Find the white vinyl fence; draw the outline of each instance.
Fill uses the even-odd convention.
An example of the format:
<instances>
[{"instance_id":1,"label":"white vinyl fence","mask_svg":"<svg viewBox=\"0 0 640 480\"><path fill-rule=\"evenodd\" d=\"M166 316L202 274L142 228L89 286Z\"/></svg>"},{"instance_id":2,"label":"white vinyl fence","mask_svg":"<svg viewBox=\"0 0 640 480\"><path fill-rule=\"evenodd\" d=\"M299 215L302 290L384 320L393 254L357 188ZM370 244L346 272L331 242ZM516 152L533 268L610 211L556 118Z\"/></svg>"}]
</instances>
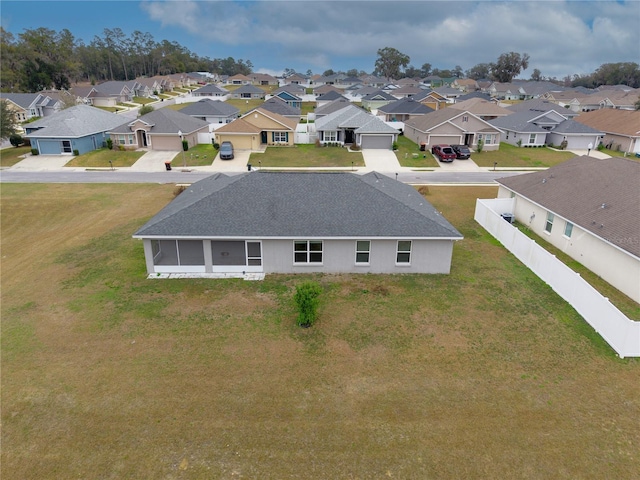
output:
<instances>
[{"instance_id":1,"label":"white vinyl fence","mask_svg":"<svg viewBox=\"0 0 640 480\"><path fill-rule=\"evenodd\" d=\"M501 217L502 213L513 213L515 202L511 197L502 199L477 200L474 219L540 278L548 284L564 299L604 338L620 357L640 357L640 322L631 320L620 311L576 273L539 245Z\"/></svg>"}]
</instances>

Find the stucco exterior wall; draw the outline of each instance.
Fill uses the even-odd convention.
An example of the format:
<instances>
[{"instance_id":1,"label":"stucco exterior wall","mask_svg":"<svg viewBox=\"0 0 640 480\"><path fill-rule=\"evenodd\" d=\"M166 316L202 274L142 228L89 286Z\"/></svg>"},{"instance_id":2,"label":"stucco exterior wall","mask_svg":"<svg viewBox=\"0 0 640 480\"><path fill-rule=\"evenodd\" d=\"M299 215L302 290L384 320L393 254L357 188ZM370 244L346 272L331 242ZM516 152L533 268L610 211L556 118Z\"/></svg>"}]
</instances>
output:
<instances>
[{"instance_id":1,"label":"stucco exterior wall","mask_svg":"<svg viewBox=\"0 0 640 480\"><path fill-rule=\"evenodd\" d=\"M601 277L613 286L640 304L640 259L606 242L590 232L585 230L574 224L570 239L563 234L567 220L555 214L550 234L545 231L548 210L516 195L515 208L513 213L518 222L529 227L535 234L544 239ZM498 198L508 198L512 195L509 190L501 186L498 192Z\"/></svg>"}]
</instances>

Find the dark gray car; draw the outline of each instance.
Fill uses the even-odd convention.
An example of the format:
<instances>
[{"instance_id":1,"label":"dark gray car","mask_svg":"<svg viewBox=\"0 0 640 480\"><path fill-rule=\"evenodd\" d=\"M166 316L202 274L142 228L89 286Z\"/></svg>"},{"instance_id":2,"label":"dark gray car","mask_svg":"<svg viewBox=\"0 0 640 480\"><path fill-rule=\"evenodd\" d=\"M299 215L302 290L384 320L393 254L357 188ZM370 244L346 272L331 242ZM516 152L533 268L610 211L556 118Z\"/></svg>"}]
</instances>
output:
<instances>
[{"instance_id":1,"label":"dark gray car","mask_svg":"<svg viewBox=\"0 0 640 480\"><path fill-rule=\"evenodd\" d=\"M221 161L222 160L230 160L234 158L234 154L232 142L226 141L220 145L220 150L219 152Z\"/></svg>"}]
</instances>

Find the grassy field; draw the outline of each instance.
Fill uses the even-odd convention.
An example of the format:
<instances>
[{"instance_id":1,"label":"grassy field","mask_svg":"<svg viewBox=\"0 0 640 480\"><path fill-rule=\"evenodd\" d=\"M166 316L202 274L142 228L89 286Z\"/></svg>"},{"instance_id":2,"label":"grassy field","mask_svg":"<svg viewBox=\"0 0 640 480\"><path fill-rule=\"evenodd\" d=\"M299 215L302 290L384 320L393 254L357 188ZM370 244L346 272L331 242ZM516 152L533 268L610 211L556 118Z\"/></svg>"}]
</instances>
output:
<instances>
[{"instance_id":1,"label":"grassy field","mask_svg":"<svg viewBox=\"0 0 640 480\"><path fill-rule=\"evenodd\" d=\"M274 167L339 167L364 166L363 154L359 152L349 152L347 149L338 147L317 147L314 145L300 144L293 147L268 147L264 153L252 153L248 162L255 166L259 165L263 168Z\"/></svg>"},{"instance_id":2,"label":"grassy field","mask_svg":"<svg viewBox=\"0 0 640 480\"><path fill-rule=\"evenodd\" d=\"M439 166L437 161L429 151L420 151L418 145L411 140L404 136L399 136L397 141L398 145L398 149L395 153L401 166L405 167L422 168L438 168Z\"/></svg>"},{"instance_id":3,"label":"grassy field","mask_svg":"<svg viewBox=\"0 0 640 480\"><path fill-rule=\"evenodd\" d=\"M230 105L234 106L240 110L240 114L243 114L258 107L264 103L264 99L243 99L231 98L225 101Z\"/></svg>"},{"instance_id":4,"label":"grassy field","mask_svg":"<svg viewBox=\"0 0 640 480\"><path fill-rule=\"evenodd\" d=\"M22 146L20 147L13 147L5 148L0 150L0 167L10 167L23 160L22 156L31 152L31 146Z\"/></svg>"},{"instance_id":5,"label":"grassy field","mask_svg":"<svg viewBox=\"0 0 640 480\"><path fill-rule=\"evenodd\" d=\"M117 167L130 167L146 152L140 151L120 151L116 149L110 150L106 148L98 149L78 156L69 161L65 166L72 167L102 168ZM109 161L113 162L110 165Z\"/></svg>"},{"instance_id":6,"label":"grassy field","mask_svg":"<svg viewBox=\"0 0 640 480\"><path fill-rule=\"evenodd\" d=\"M516 478L520 479L635 478L640 470L638 381L640 361L618 358L572 309L485 233L472 219L474 199L494 197L495 187L430 187L427 197L466 237L455 245L451 275L349 275L269 276L262 283L233 280L147 280L141 244L130 235L173 197L173 185L2 185L2 217L1 326L2 476L4 480L56 478ZM315 278L322 286L319 322L309 330L296 327L292 298L296 283Z\"/></svg>"},{"instance_id":7,"label":"grassy field","mask_svg":"<svg viewBox=\"0 0 640 480\"><path fill-rule=\"evenodd\" d=\"M187 166L193 167L198 166L207 166L212 164L218 152L218 150L214 148L212 144L198 144L198 145L190 147L188 151L184 153L184 158L181 151L172 159L172 165L177 168L184 165L185 161Z\"/></svg>"},{"instance_id":8,"label":"grassy field","mask_svg":"<svg viewBox=\"0 0 640 480\"><path fill-rule=\"evenodd\" d=\"M501 143L498 151L488 151L484 150L480 153L474 152L471 157L478 166L485 167L493 167L496 162L498 167L549 167L563 162L576 156L570 152L555 151L545 147L539 148L527 148L514 146L506 143Z\"/></svg>"}]
</instances>

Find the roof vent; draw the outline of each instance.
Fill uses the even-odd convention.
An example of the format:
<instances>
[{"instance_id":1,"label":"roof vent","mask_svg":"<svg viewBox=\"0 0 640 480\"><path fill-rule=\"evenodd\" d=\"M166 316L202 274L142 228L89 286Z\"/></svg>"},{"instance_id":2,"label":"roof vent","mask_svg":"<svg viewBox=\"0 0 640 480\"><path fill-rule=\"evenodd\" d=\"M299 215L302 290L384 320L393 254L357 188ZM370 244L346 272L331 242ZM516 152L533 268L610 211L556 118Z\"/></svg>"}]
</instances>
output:
<instances>
[{"instance_id":1,"label":"roof vent","mask_svg":"<svg viewBox=\"0 0 640 480\"><path fill-rule=\"evenodd\" d=\"M547 180L545 177L542 181L543 184L547 182Z\"/></svg>"},{"instance_id":2,"label":"roof vent","mask_svg":"<svg viewBox=\"0 0 640 480\"><path fill-rule=\"evenodd\" d=\"M601 206L602 210L603 209L607 207L607 204L606 203L602 203Z\"/></svg>"}]
</instances>

